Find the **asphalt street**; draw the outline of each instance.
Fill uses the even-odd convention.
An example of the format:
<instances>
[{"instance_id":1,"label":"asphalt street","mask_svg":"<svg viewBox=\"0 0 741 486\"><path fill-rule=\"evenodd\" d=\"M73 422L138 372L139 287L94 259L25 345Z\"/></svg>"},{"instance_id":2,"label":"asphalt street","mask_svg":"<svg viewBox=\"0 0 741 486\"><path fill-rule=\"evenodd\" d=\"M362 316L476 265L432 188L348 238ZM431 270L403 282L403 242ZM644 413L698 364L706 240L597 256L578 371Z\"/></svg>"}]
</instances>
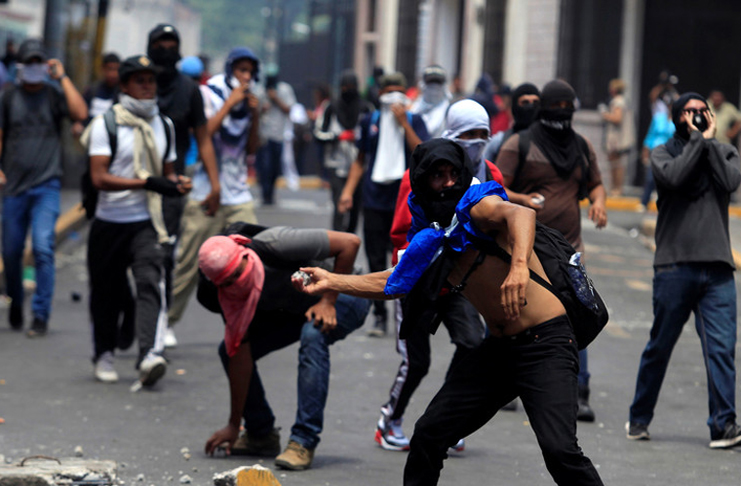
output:
<instances>
[{"instance_id":1,"label":"asphalt street","mask_svg":"<svg viewBox=\"0 0 741 486\"><path fill-rule=\"evenodd\" d=\"M79 445L87 458L112 459L119 463L119 477L129 485L174 485L186 473L195 485L212 485L212 474L244 465L261 464L273 468L272 460L238 457L207 458L202 449L211 433L226 424L229 400L227 382L215 351L224 331L220 320L193 301L176 330L180 345L168 353L171 363L166 376L153 389L132 393L129 388L136 378L133 349L119 354L115 363L122 381L109 386L93 380L85 262L86 228L67 239L59 248L57 284L49 335L35 341L8 329L5 311L0 311L0 412L0 453L8 463L36 454L70 458ZM588 270L611 311L610 323L590 348L592 404L598 418L594 424L579 424L579 443L598 468L605 484L674 486L691 485L738 486L741 475L741 448L728 451L708 449L706 378L699 343L691 321L676 347L651 428L652 441L629 442L623 433L641 352L647 340L651 321L652 253L636 230L644 216L628 212L612 212L607 229L596 231L591 222L583 222ZM399 363L393 337L367 338L367 325L333 347L330 393L325 415L325 428L311 470L300 472L275 472L283 486L400 484L406 453L382 451L373 440L375 423ZM500 412L483 428L466 439L466 451L447 459L440 485L521 485L552 484L522 407L518 412ZM285 444L295 415L297 344L263 358L258 365ZM317 190L294 193L280 190L277 207L257 210L261 224L325 228L331 219L327 192ZM453 350L444 328L433 339L433 366L406 412L405 432L411 436L413 424L441 384ZM82 302L72 299L74 293L82 294ZM366 263L361 251L358 263Z\"/></svg>"}]
</instances>

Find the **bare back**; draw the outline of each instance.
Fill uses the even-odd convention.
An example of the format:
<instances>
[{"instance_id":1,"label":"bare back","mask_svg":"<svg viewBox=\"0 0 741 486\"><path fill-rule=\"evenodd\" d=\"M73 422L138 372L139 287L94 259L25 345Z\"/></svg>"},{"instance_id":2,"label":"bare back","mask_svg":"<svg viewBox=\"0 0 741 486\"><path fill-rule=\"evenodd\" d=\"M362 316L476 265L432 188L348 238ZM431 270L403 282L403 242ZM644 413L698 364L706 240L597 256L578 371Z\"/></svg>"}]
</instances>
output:
<instances>
[{"instance_id":1,"label":"bare back","mask_svg":"<svg viewBox=\"0 0 741 486\"><path fill-rule=\"evenodd\" d=\"M521 310L519 318L515 320L506 320L501 303L501 286L510 271L510 265L496 256L487 255L484 260L468 278L463 294L474 306L484 318L492 334L499 337L512 335L566 313L565 309L557 297L536 282L530 280L526 292L527 303ZM459 284L479 253L478 249L469 249L458 257L454 268L448 277L449 282L453 285ZM533 251L528 262L528 267L542 277L548 280L539 260ZM507 248L506 237L501 233L497 238L497 243L503 248Z\"/></svg>"}]
</instances>

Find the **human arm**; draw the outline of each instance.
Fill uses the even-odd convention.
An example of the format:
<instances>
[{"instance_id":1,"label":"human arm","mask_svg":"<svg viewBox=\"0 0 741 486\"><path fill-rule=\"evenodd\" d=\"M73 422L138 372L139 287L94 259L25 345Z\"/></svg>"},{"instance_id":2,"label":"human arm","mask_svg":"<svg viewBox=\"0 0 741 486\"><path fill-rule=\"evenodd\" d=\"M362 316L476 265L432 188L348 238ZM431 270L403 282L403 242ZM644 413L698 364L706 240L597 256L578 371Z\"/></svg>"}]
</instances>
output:
<instances>
[{"instance_id":1,"label":"human arm","mask_svg":"<svg viewBox=\"0 0 741 486\"><path fill-rule=\"evenodd\" d=\"M377 300L392 300L401 296L395 295L385 295L384 290L387 281L392 272L391 269L363 275L345 275L329 272L319 267L305 267L300 269L311 277L311 283L305 287L301 279L293 278L292 283L297 290L314 295L320 295L326 292L335 292L365 298Z\"/></svg>"},{"instance_id":2,"label":"human arm","mask_svg":"<svg viewBox=\"0 0 741 486\"><path fill-rule=\"evenodd\" d=\"M226 454L230 454L231 448L238 437L242 415L247 396L253 368L253 360L250 344L248 340L239 346L235 355L230 357L227 371L230 393L230 412L228 422L225 427L214 432L205 445L205 453L212 456L218 446L225 444Z\"/></svg>"},{"instance_id":3,"label":"human arm","mask_svg":"<svg viewBox=\"0 0 741 486\"><path fill-rule=\"evenodd\" d=\"M269 88L266 92L268 99L284 113L287 114L286 115L290 113L292 102L285 102L279 95L278 90L274 88Z\"/></svg>"},{"instance_id":4,"label":"human arm","mask_svg":"<svg viewBox=\"0 0 741 486\"><path fill-rule=\"evenodd\" d=\"M715 133L715 124L714 117L708 117L708 128L704 133L700 133L693 123L691 114L683 113L683 119L687 124L690 135L689 139L684 146L681 153L675 157L670 154L664 144L653 149L650 156L652 171L657 184L673 190L681 188L695 176L695 171L703 159L702 157L708 138L713 138Z\"/></svg>"},{"instance_id":5,"label":"human arm","mask_svg":"<svg viewBox=\"0 0 741 486\"><path fill-rule=\"evenodd\" d=\"M396 103L391 106L391 109L397 122L404 130L406 144L410 151L413 151L422 141L409 122L407 115L406 108L401 103Z\"/></svg>"},{"instance_id":6,"label":"human arm","mask_svg":"<svg viewBox=\"0 0 741 486\"><path fill-rule=\"evenodd\" d=\"M535 212L531 209L504 201L497 196L489 196L484 198L471 208L470 213L473 222L478 229L486 234L505 232L511 256L510 270L500 288L501 292L501 303L506 318L511 320L518 319L521 310L526 304L525 296L530 277L528 263L532 253L535 234Z\"/></svg>"},{"instance_id":7,"label":"human arm","mask_svg":"<svg viewBox=\"0 0 741 486\"><path fill-rule=\"evenodd\" d=\"M620 106L615 106L612 110L604 112L601 115L604 120L615 125L619 125L622 121L623 113L623 108L620 104Z\"/></svg>"},{"instance_id":8,"label":"human arm","mask_svg":"<svg viewBox=\"0 0 741 486\"><path fill-rule=\"evenodd\" d=\"M330 256L334 258L334 272L338 274L348 274L352 273L354 262L360 246L360 240L356 235L349 233L328 230ZM333 330L337 325L335 304L339 293L332 291L328 291L322 295L321 301L307 310L306 315L307 319L314 321L317 326L321 324L321 332L327 333Z\"/></svg>"},{"instance_id":9,"label":"human arm","mask_svg":"<svg viewBox=\"0 0 741 486\"><path fill-rule=\"evenodd\" d=\"M739 155L735 147L729 144L722 144L713 138L715 125L715 118L708 110L704 115L708 121L708 128L703 134L708 151L708 156L713 179L717 186L729 193L735 191L741 182L741 173Z\"/></svg>"},{"instance_id":10,"label":"human arm","mask_svg":"<svg viewBox=\"0 0 741 486\"><path fill-rule=\"evenodd\" d=\"M590 220L594 222L597 228L601 228L605 227L607 223L606 202L606 192L603 184L600 184L592 188L588 194L588 198L590 201L590 207L588 211L588 216Z\"/></svg>"},{"instance_id":11,"label":"human arm","mask_svg":"<svg viewBox=\"0 0 741 486\"><path fill-rule=\"evenodd\" d=\"M218 170L215 153L211 137L209 136L206 124L194 127L194 136L197 142L200 157L210 182L211 191L202 204L206 211L206 216L213 216L219 208L220 202L220 184Z\"/></svg>"},{"instance_id":12,"label":"human arm","mask_svg":"<svg viewBox=\"0 0 741 486\"><path fill-rule=\"evenodd\" d=\"M359 151L356 160L352 163L348 172L348 176L337 203L339 212L344 213L350 210L353 204L353 197L358 185L362 178L364 171L364 167L363 162L365 158L365 155L363 151Z\"/></svg>"},{"instance_id":13,"label":"human arm","mask_svg":"<svg viewBox=\"0 0 741 486\"><path fill-rule=\"evenodd\" d=\"M63 64L57 59L49 59L48 64L51 78L59 82L61 87L67 104L69 115L73 122L80 122L88 118L88 110L87 105L84 99L65 72Z\"/></svg>"}]
</instances>

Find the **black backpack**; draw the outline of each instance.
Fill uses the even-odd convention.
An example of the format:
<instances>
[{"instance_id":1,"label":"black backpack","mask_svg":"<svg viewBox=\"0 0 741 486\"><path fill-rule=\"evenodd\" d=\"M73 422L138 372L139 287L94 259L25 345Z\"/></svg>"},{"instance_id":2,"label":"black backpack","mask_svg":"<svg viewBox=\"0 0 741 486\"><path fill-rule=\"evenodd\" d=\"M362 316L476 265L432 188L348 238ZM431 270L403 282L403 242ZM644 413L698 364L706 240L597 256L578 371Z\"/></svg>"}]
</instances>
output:
<instances>
[{"instance_id":1,"label":"black backpack","mask_svg":"<svg viewBox=\"0 0 741 486\"><path fill-rule=\"evenodd\" d=\"M81 177L81 183L82 203L87 219L92 219L95 214L98 198L98 189L93 185L90 173L90 162L88 157L86 164L86 169ZM115 119L115 113L112 108L106 111L103 115L103 119L106 131L108 135L110 145L111 153L110 159L112 164L117 151L117 125ZM166 146L162 160L164 164L171 148L173 127L171 120L161 113L159 115L162 121L164 128L166 140Z\"/></svg>"},{"instance_id":2,"label":"black backpack","mask_svg":"<svg viewBox=\"0 0 741 486\"><path fill-rule=\"evenodd\" d=\"M554 294L561 302L565 308L572 325L579 349L585 349L605 327L609 317L605 304L578 258L575 250L560 232L537 222L533 248L543 267L550 283L530 269L530 278ZM497 257L511 264L511 255L493 241L474 239L474 246L483 252ZM473 271L472 267L457 287L465 286L465 278ZM483 258L478 258L474 264L482 262Z\"/></svg>"}]
</instances>

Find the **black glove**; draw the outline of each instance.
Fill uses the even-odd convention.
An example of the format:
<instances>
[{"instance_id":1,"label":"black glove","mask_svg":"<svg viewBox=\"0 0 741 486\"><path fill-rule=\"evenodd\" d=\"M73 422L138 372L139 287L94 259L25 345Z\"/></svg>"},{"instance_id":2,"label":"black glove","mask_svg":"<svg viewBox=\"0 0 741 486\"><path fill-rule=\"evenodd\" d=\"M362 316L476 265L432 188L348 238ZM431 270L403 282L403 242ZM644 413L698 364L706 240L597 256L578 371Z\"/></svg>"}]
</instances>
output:
<instances>
[{"instance_id":1,"label":"black glove","mask_svg":"<svg viewBox=\"0 0 741 486\"><path fill-rule=\"evenodd\" d=\"M164 196L175 197L183 195L178 188L178 184L165 177L153 177L155 176L146 178L144 189L146 190L156 192Z\"/></svg>"}]
</instances>

